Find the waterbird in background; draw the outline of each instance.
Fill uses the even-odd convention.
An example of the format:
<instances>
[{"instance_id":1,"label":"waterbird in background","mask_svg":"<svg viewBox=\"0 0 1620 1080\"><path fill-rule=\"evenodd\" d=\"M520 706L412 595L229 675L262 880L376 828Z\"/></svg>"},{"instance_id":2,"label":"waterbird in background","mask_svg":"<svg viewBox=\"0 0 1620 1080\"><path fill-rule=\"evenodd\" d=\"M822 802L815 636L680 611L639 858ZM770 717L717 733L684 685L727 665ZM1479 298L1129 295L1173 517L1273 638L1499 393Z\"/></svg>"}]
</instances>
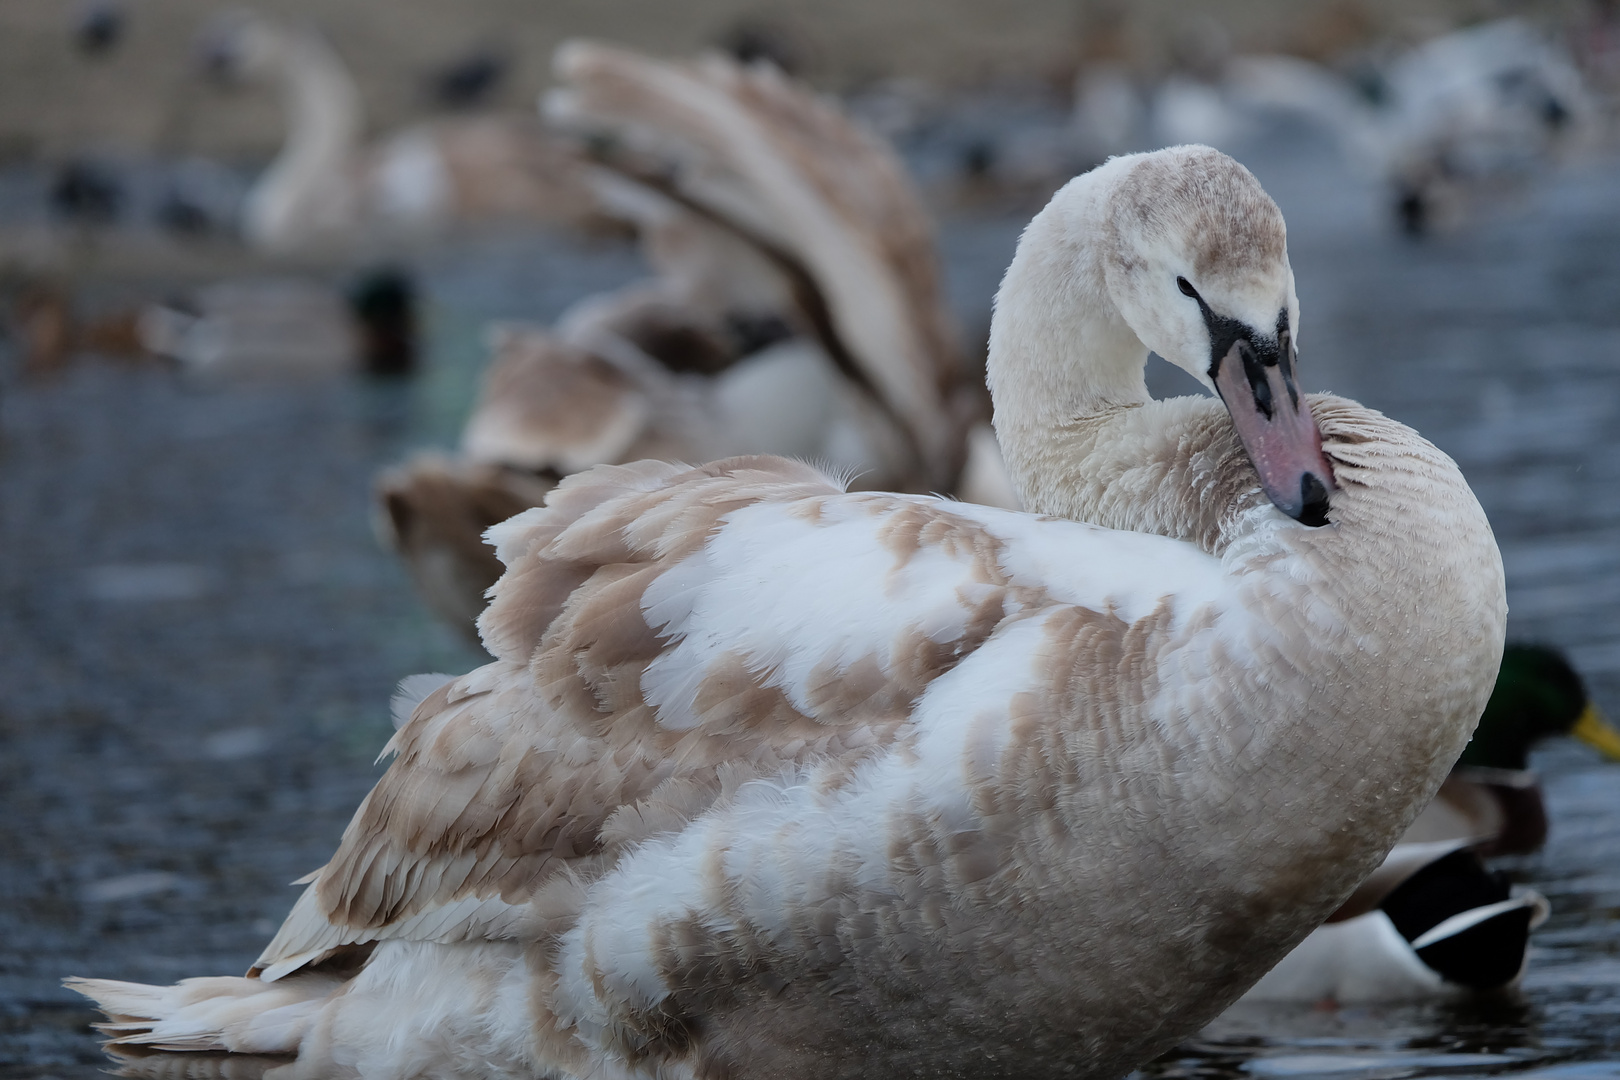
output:
<instances>
[{"instance_id":1,"label":"waterbird in background","mask_svg":"<svg viewBox=\"0 0 1620 1080\"><path fill-rule=\"evenodd\" d=\"M1548 916L1548 901L1534 890L1512 887L1502 875L1489 869L1465 839L1396 845L1382 865L1325 924L1315 930L1244 995L1240 1002L1295 1002L1316 1005L1345 1005L1461 997L1504 990L1517 984L1525 970L1530 932Z\"/></svg>"},{"instance_id":2,"label":"waterbird in background","mask_svg":"<svg viewBox=\"0 0 1620 1080\"><path fill-rule=\"evenodd\" d=\"M870 487L954 491L971 500L1013 502L988 425L968 426L984 410L941 295L930 219L891 147L855 127L838 109L765 64L744 65L719 56L684 64L656 60L625 50L575 42L558 53L561 88L549 111L602 150L587 177L605 214L634 223L655 278L580 302L552 330L506 327L491 334L493 361L461 442L465 469L439 454L391 469L378 481L379 527L434 610L468 634L500 569L481 539L490 513L591 465L644 458L699 462L744 453L773 453L817 461Z\"/></svg>"},{"instance_id":3,"label":"waterbird in background","mask_svg":"<svg viewBox=\"0 0 1620 1080\"><path fill-rule=\"evenodd\" d=\"M561 47L554 63L562 85L542 103L549 118L582 133L611 133L602 162L661 189L687 206L721 221L781 263L781 255L795 262L821 296L817 333L842 371L893 416L915 442L919 468L937 491L951 488L962 465L963 429L976 417L982 398L955 341L955 331L940 295L932 223L894 151L851 123L842 113L765 63L747 67L714 55L686 65L659 63L626 50L577 41Z\"/></svg>"},{"instance_id":4,"label":"waterbird in background","mask_svg":"<svg viewBox=\"0 0 1620 1080\"><path fill-rule=\"evenodd\" d=\"M282 91L288 132L280 153L254 185L243 208L242 234L252 245L272 251L350 244L359 239L419 236L464 220L505 216L569 222L588 211L589 197L579 182L574 156L547 135L535 117L467 117L408 128L368 147L361 144L363 121L359 91L333 47L310 26L285 27L258 16L237 11L211 24L200 44L206 69L221 80L272 81Z\"/></svg>"},{"instance_id":5,"label":"waterbird in background","mask_svg":"<svg viewBox=\"0 0 1620 1080\"><path fill-rule=\"evenodd\" d=\"M73 43L83 55L97 58L111 54L123 41L127 27L128 12L124 0L82 0L75 10L72 28Z\"/></svg>"},{"instance_id":6,"label":"waterbird in background","mask_svg":"<svg viewBox=\"0 0 1620 1080\"><path fill-rule=\"evenodd\" d=\"M1119 1076L1199 1029L1351 895L1435 792L1483 710L1500 658L1506 604L1500 559L1484 514L1452 461L1410 429L1345 399L1302 393L1292 341L1300 317L1280 212L1247 169L1209 148L1183 147L1113 160L1065 186L1024 232L997 299L988 360L998 433L1029 515L913 494L851 493L809 465L755 456L695 467L654 461L586 470L492 534L506 570L480 623L496 661L462 677L413 683L420 700L389 746L395 758L250 974L155 986L75 979L106 1013L110 1048L130 1075L672 1077ZM1219 394L1154 402L1143 380L1151 349Z\"/></svg>"},{"instance_id":7,"label":"waterbird in background","mask_svg":"<svg viewBox=\"0 0 1620 1080\"><path fill-rule=\"evenodd\" d=\"M347 291L316 280L285 276L227 279L160 299L87 317L77 313L69 287L59 282L36 280L22 290L13 313L25 374L49 374L84 356L144 363L171 362L188 375L206 379L325 376L354 372L376 375L403 375L413 370L416 349L415 286L404 270L384 266L358 273Z\"/></svg>"},{"instance_id":8,"label":"waterbird in background","mask_svg":"<svg viewBox=\"0 0 1620 1080\"><path fill-rule=\"evenodd\" d=\"M1562 653L1547 646L1516 644L1507 646L1495 688L1477 729L1434 802L1414 824L1410 838L1421 842L1465 837L1484 855L1521 855L1540 849L1548 834L1547 818L1538 776L1528 766L1528 752L1538 743L1557 737L1573 737L1613 761L1620 761L1620 735L1590 697L1584 682Z\"/></svg>"},{"instance_id":9,"label":"waterbird in background","mask_svg":"<svg viewBox=\"0 0 1620 1080\"><path fill-rule=\"evenodd\" d=\"M446 64L430 74L426 80L429 96L441 107L456 109L465 109L483 105L499 87L510 69L510 57L504 52L488 45L482 45Z\"/></svg>"},{"instance_id":10,"label":"waterbird in background","mask_svg":"<svg viewBox=\"0 0 1620 1080\"><path fill-rule=\"evenodd\" d=\"M1478 204L1522 184L1550 162L1591 141L1601 112L1569 52L1520 19L1495 20L1443 34L1379 63L1365 58L1348 72L1288 54L1236 54L1218 23L1195 17L1179 41L1177 70L1151 84L1114 56L1086 65L1076 83L1071 137L1086 151L1099 156L1147 145L1199 140L1221 146L1239 145L1281 113L1307 118L1336 138L1348 163L1387 187L1394 222L1412 236L1460 221Z\"/></svg>"},{"instance_id":11,"label":"waterbird in background","mask_svg":"<svg viewBox=\"0 0 1620 1080\"><path fill-rule=\"evenodd\" d=\"M317 281L289 277L236 279L217 282L140 310L136 335L145 352L177 362L186 374L205 379L328 376L357 372L374 375L404 375L414 369L416 345L415 292L411 277L395 267L380 267L363 272L346 292Z\"/></svg>"},{"instance_id":12,"label":"waterbird in background","mask_svg":"<svg viewBox=\"0 0 1620 1080\"><path fill-rule=\"evenodd\" d=\"M1530 853L1546 842L1547 819L1537 776L1528 769L1528 750L1545 739L1569 735L1620 762L1620 737L1589 697L1583 682L1561 652L1541 645L1508 644L1496 683L1473 736L1433 802L1425 808L1381 867L1340 910L1245 995L1245 1000L1357 1003L1460 996L1514 985L1524 972L1530 931L1546 916L1547 902L1531 889L1511 890L1504 878L1486 868L1482 856Z\"/></svg>"},{"instance_id":13,"label":"waterbird in background","mask_svg":"<svg viewBox=\"0 0 1620 1080\"><path fill-rule=\"evenodd\" d=\"M53 215L64 221L90 226L107 226L116 222L125 204L125 190L114 169L107 164L83 157L73 157L57 165L51 180L48 198Z\"/></svg>"},{"instance_id":14,"label":"waterbird in background","mask_svg":"<svg viewBox=\"0 0 1620 1080\"><path fill-rule=\"evenodd\" d=\"M1579 70L1567 52L1518 19L1484 23L1439 36L1381 66L1365 69L1359 85L1331 70L1297 58L1281 56L1245 56L1230 63L1225 88L1241 108L1273 108L1303 114L1321 122L1340 139L1346 159L1380 177L1389 188L1395 219L1406 232L1417 235L1461 218L1472 204L1518 182L1594 134L1597 112Z\"/></svg>"}]
</instances>

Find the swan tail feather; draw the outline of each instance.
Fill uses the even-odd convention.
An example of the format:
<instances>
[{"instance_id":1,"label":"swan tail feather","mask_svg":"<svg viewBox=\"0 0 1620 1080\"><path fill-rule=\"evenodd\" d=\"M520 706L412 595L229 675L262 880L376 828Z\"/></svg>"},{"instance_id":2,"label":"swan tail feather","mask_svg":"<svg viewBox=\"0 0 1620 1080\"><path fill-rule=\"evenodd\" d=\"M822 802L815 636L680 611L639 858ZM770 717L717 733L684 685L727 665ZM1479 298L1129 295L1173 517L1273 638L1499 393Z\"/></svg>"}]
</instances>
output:
<instances>
[{"instance_id":1,"label":"swan tail feather","mask_svg":"<svg viewBox=\"0 0 1620 1080\"><path fill-rule=\"evenodd\" d=\"M94 1026L108 1038L104 1049L118 1061L121 1075L167 1080L248 1080L295 1059L315 1017L344 979L325 974L313 973L269 983L255 977L211 977L187 979L171 986L155 986L102 979L69 978L63 985L91 999L107 1018Z\"/></svg>"}]
</instances>

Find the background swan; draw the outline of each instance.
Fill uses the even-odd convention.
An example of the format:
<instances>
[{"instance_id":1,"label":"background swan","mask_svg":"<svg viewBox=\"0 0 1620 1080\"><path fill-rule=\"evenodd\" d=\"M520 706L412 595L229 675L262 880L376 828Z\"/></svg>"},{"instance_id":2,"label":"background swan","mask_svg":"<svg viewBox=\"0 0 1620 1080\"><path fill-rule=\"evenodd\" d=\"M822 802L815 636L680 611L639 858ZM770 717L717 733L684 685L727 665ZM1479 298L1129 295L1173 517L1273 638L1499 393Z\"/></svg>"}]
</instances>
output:
<instances>
[{"instance_id":1,"label":"background swan","mask_svg":"<svg viewBox=\"0 0 1620 1080\"><path fill-rule=\"evenodd\" d=\"M1238 107L1281 110L1307 116L1323 124L1340 142L1346 161L1371 172L1390 187L1392 209L1402 227L1413 234L1456 221L1475 202L1529 177L1548 162L1590 143L1600 129L1599 110L1569 53L1520 19L1500 19L1440 35L1367 72L1368 82L1360 87L1334 71L1290 56L1250 56L1231 64L1226 92Z\"/></svg>"},{"instance_id":2,"label":"background swan","mask_svg":"<svg viewBox=\"0 0 1620 1080\"><path fill-rule=\"evenodd\" d=\"M989 426L983 423L983 392L972 384L940 291L930 218L892 149L775 69L711 56L698 63L672 63L601 45L574 43L557 57L566 86L548 108L597 145L619 147L585 175L605 212L635 224L654 278L580 302L554 328L495 329L485 388L463 431L461 454L470 461L540 474L546 483L592 465L651 457L693 462L746 453L772 453L816 461L865 487L953 491L970 500L1016 506ZM486 552L467 562L489 521L465 511L497 502L452 492L453 473L436 459L416 485L409 464L379 481L385 538L411 563L413 576L440 615L478 610L497 573ZM467 472L469 485L485 492L492 476L484 467ZM427 543L458 529L473 530L452 544Z\"/></svg>"},{"instance_id":3,"label":"background swan","mask_svg":"<svg viewBox=\"0 0 1620 1080\"><path fill-rule=\"evenodd\" d=\"M282 95L288 133L279 153L247 195L241 229L249 243L272 252L347 243L359 238L420 234L466 218L513 215L546 220L569 220L585 214L590 204L572 157L531 118L494 116L451 120L405 129L372 146L363 146L364 116L359 91L334 49L312 26L282 26L257 15L239 12L216 22L204 40L210 70L220 77L274 82Z\"/></svg>"},{"instance_id":4,"label":"background swan","mask_svg":"<svg viewBox=\"0 0 1620 1080\"><path fill-rule=\"evenodd\" d=\"M956 343L956 330L941 298L931 222L894 151L851 123L834 108L766 64L746 67L714 54L689 64L661 63L606 45L576 41L559 49L554 66L564 85L543 103L553 120L585 132L605 130L628 151L607 162L643 175L666 172L673 193L799 260L825 297L827 328L881 401L908 428L917 443L918 469L935 491L949 489L962 465L963 431L982 399ZM634 155L644 155L652 169L638 163Z\"/></svg>"},{"instance_id":5,"label":"background swan","mask_svg":"<svg viewBox=\"0 0 1620 1080\"><path fill-rule=\"evenodd\" d=\"M431 690L390 745L398 755L251 974L161 988L83 979L127 1068L150 1076L225 1053L223 1068L320 1076L337 1066L402 1075L784 1076L1120 1074L1199 1028L1335 908L1384 856L1466 743L1499 662L1505 609L1500 560L1483 513L1451 461L1408 429L1350 402L1298 396L1291 336L1299 317L1279 212L1241 165L1203 147L1113 160L1065 187L1026 230L999 296L989 362L998 423L1016 486L1040 517L904 494L847 493L811 468L774 459L736 459L700 469L653 462L585 471L493 534L507 571L480 625L497 661ZM1150 348L1215 386L1226 398L1149 401L1141 375Z\"/></svg>"}]
</instances>

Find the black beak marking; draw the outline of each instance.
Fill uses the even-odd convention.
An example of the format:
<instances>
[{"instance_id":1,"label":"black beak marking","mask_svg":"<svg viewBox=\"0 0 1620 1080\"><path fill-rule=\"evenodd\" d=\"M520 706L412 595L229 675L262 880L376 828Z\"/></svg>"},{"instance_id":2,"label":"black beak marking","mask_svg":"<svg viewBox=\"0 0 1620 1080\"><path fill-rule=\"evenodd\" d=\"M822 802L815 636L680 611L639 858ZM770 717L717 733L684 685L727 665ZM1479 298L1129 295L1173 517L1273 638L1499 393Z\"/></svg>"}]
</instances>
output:
<instances>
[{"instance_id":1,"label":"black beak marking","mask_svg":"<svg viewBox=\"0 0 1620 1080\"><path fill-rule=\"evenodd\" d=\"M1277 327L1277 351L1284 381L1293 408L1297 411L1299 407L1299 395L1295 380L1295 367L1297 359L1289 324L1288 313L1286 308L1279 312Z\"/></svg>"},{"instance_id":2,"label":"black beak marking","mask_svg":"<svg viewBox=\"0 0 1620 1080\"><path fill-rule=\"evenodd\" d=\"M1244 367L1244 373L1249 383L1256 407L1269 421L1274 415L1271 390L1265 374L1265 367L1276 365L1275 357L1269 364L1258 354L1249 341L1240 339L1235 346Z\"/></svg>"},{"instance_id":3,"label":"black beak marking","mask_svg":"<svg viewBox=\"0 0 1620 1080\"><path fill-rule=\"evenodd\" d=\"M1293 350L1286 309L1279 314L1277 339L1275 343L1267 340L1241 321L1216 314L1185 277L1177 277L1177 284L1180 291L1197 302L1211 337L1211 362L1207 373L1214 382L1222 363L1235 347L1242 363L1257 409L1269 420L1274 417L1274 401L1265 368L1281 366L1291 405L1297 412L1299 398L1293 375Z\"/></svg>"},{"instance_id":4,"label":"black beak marking","mask_svg":"<svg viewBox=\"0 0 1620 1080\"><path fill-rule=\"evenodd\" d=\"M1315 528L1328 524L1327 512L1329 507L1328 492L1322 480L1313 473L1306 472L1301 478L1301 511L1297 519L1303 524Z\"/></svg>"},{"instance_id":5,"label":"black beak marking","mask_svg":"<svg viewBox=\"0 0 1620 1080\"><path fill-rule=\"evenodd\" d=\"M1210 382L1214 382L1222 362L1236 349L1243 368L1244 379L1249 380L1249 392L1254 393L1254 405L1267 420L1275 414L1272 399L1272 388L1265 378L1265 370L1283 364L1283 378L1288 386L1288 395L1297 411L1299 407L1299 394L1294 388L1291 364L1284 364L1280 337L1277 343L1268 342L1242 321L1215 314L1190 281L1178 276L1175 287L1197 302L1210 333ZM1286 327L1289 315L1285 311L1280 318L1280 324Z\"/></svg>"}]
</instances>

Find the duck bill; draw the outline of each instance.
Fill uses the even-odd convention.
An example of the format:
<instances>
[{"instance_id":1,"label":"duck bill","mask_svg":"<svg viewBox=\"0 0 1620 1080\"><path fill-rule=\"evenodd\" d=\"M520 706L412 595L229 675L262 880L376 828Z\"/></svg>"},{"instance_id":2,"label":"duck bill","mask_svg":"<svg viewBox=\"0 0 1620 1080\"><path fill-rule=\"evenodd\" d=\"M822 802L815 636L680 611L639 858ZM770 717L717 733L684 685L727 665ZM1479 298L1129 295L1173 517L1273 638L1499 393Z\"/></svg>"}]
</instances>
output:
<instances>
[{"instance_id":1,"label":"duck bill","mask_svg":"<svg viewBox=\"0 0 1620 1080\"><path fill-rule=\"evenodd\" d=\"M1230 413L1238 435L1259 476L1265 494L1279 510L1303 524L1315 527L1328 524L1329 495L1336 487L1332 470L1323 452L1320 431L1293 377L1293 356L1263 355L1247 339L1236 340L1211 371L1215 386Z\"/></svg>"},{"instance_id":2,"label":"duck bill","mask_svg":"<svg viewBox=\"0 0 1620 1080\"><path fill-rule=\"evenodd\" d=\"M1620 732L1604 716L1593 703L1589 702L1571 732L1574 737L1592 747L1612 760L1620 761Z\"/></svg>"}]
</instances>

